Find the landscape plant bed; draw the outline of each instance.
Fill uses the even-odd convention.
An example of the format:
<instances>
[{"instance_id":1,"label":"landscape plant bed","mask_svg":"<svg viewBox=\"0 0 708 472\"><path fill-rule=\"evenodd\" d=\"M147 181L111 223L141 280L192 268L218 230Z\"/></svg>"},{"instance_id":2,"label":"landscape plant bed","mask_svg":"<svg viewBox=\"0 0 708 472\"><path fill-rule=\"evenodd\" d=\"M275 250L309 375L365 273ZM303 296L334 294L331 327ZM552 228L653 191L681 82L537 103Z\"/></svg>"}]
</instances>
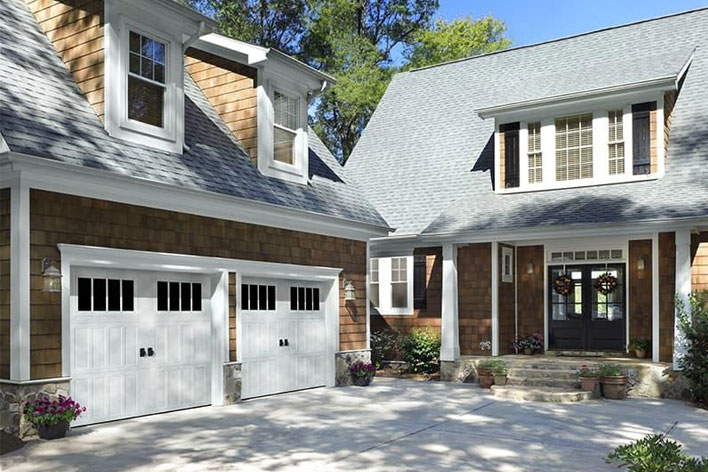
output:
<instances>
[{"instance_id":1,"label":"landscape plant bed","mask_svg":"<svg viewBox=\"0 0 708 472\"><path fill-rule=\"evenodd\" d=\"M388 368L384 368L377 371L376 375L377 377L394 378L399 378L420 381L440 381L440 376L439 371L431 374L421 373L406 372L402 372L398 370Z\"/></svg>"}]
</instances>

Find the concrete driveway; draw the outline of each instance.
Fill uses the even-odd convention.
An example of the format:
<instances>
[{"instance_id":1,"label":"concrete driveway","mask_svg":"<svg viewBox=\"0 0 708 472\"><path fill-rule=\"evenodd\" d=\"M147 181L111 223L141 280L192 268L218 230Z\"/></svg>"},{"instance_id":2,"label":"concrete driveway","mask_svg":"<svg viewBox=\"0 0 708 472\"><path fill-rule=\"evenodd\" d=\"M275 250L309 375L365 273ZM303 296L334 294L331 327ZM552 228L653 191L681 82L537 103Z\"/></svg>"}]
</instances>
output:
<instances>
[{"instance_id":1,"label":"concrete driveway","mask_svg":"<svg viewBox=\"0 0 708 472\"><path fill-rule=\"evenodd\" d=\"M144 471L260 470L395 471L447 470L520 471L617 470L603 463L605 454L613 447L652 432L662 432L676 421L680 422L672 437L684 444L690 454L708 454L708 412L677 401L656 400L598 401L574 404L515 403L496 399L472 385L377 378L371 387L319 389L247 401L235 406L217 408L207 407L94 426L75 428L66 439L49 442L36 442L0 458L0 470L25 471L67 471L80 470L106 472L117 470Z\"/></svg>"}]
</instances>

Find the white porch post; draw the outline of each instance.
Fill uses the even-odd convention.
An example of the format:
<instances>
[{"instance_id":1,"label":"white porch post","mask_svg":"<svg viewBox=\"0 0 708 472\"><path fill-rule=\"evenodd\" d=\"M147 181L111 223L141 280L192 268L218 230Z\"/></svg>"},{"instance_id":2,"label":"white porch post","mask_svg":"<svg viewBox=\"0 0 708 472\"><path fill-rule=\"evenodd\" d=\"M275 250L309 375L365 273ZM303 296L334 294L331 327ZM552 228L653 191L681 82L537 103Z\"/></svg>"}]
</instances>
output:
<instances>
[{"instance_id":1,"label":"white porch post","mask_svg":"<svg viewBox=\"0 0 708 472\"><path fill-rule=\"evenodd\" d=\"M29 198L29 186L18 176L16 181L11 185L10 245L11 244L10 263L10 380L30 380L30 271Z\"/></svg>"},{"instance_id":2,"label":"white porch post","mask_svg":"<svg viewBox=\"0 0 708 472\"><path fill-rule=\"evenodd\" d=\"M659 237L657 232L652 235L652 254L651 258L652 262L651 270L652 278L652 362L659 362L660 358L660 332L659 325L660 327L659 284Z\"/></svg>"},{"instance_id":3,"label":"white porch post","mask_svg":"<svg viewBox=\"0 0 708 472\"><path fill-rule=\"evenodd\" d=\"M499 307L498 292L499 284L498 243L495 241L491 243L491 306L492 356L499 356Z\"/></svg>"},{"instance_id":4,"label":"white porch post","mask_svg":"<svg viewBox=\"0 0 708 472\"><path fill-rule=\"evenodd\" d=\"M691 233L689 228L681 228L676 231L676 268L675 275L677 298L681 300L686 311L690 314L689 296L691 292ZM685 340L679 326L678 317L675 315L674 324L674 344L673 363L674 369L678 369L678 361L683 355L686 349Z\"/></svg>"},{"instance_id":5,"label":"white porch post","mask_svg":"<svg viewBox=\"0 0 708 472\"><path fill-rule=\"evenodd\" d=\"M458 285L457 262L457 246L453 244L445 244L443 247L443 270L441 316L441 350L440 357L442 361L454 361L460 358L459 333L458 308Z\"/></svg>"}]
</instances>

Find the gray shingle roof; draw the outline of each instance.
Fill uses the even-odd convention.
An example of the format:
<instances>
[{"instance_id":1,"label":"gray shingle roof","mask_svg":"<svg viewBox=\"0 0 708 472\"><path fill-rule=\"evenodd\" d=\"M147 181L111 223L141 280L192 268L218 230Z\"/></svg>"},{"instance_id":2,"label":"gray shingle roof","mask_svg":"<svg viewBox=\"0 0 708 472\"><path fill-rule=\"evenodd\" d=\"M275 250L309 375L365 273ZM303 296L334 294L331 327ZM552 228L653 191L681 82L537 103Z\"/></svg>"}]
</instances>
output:
<instances>
[{"instance_id":1,"label":"gray shingle roof","mask_svg":"<svg viewBox=\"0 0 708 472\"><path fill-rule=\"evenodd\" d=\"M310 185L300 185L262 176L194 82L185 73L185 141L190 150L181 155L145 148L110 137L56 52L20 0L3 1L0 29L0 130L11 151L37 156L69 164L106 170L142 179L219 193L379 226L386 226L386 222L367 200L323 144L310 131Z\"/></svg>"},{"instance_id":2,"label":"gray shingle roof","mask_svg":"<svg viewBox=\"0 0 708 472\"><path fill-rule=\"evenodd\" d=\"M390 85L347 164L347 168L385 218L400 233L430 233L527 228L541 226L604 223L637 220L708 216L708 73L708 9L681 14L441 65L397 75ZM493 120L482 121L473 110L489 106L644 81L678 73L695 49L695 55L676 104L665 177L657 181L506 195L494 194L492 186L493 150Z\"/></svg>"}]
</instances>

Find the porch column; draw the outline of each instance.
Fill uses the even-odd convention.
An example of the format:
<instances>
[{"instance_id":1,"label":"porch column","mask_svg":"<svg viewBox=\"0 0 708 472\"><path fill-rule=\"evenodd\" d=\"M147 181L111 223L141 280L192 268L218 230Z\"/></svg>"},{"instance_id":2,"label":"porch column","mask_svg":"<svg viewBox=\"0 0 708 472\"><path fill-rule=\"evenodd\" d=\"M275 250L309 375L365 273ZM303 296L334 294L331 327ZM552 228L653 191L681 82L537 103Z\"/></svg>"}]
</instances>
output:
<instances>
[{"instance_id":1,"label":"porch column","mask_svg":"<svg viewBox=\"0 0 708 472\"><path fill-rule=\"evenodd\" d=\"M457 246L453 244L445 244L443 247L443 269L441 315L441 346L440 359L443 361L454 361L460 358L459 333L458 308L458 285L457 262Z\"/></svg>"},{"instance_id":2,"label":"porch column","mask_svg":"<svg viewBox=\"0 0 708 472\"><path fill-rule=\"evenodd\" d=\"M676 246L676 260L675 281L677 296L677 300L681 301L686 311L690 314L690 309L689 296L691 292L691 235L690 228L680 228L675 232ZM674 369L678 369L678 361L683 355L686 349L685 340L679 326L678 316L675 315L674 322L674 340L673 365Z\"/></svg>"},{"instance_id":3,"label":"porch column","mask_svg":"<svg viewBox=\"0 0 708 472\"><path fill-rule=\"evenodd\" d=\"M499 356L499 297L498 293L499 285L498 242L495 241L491 243L491 308L492 356Z\"/></svg>"},{"instance_id":4,"label":"porch column","mask_svg":"<svg viewBox=\"0 0 708 472\"><path fill-rule=\"evenodd\" d=\"M652 362L659 362L660 358L660 320L659 289L659 236L657 232L652 235L652 254L651 258L652 262L651 272L652 276Z\"/></svg>"},{"instance_id":5,"label":"porch column","mask_svg":"<svg viewBox=\"0 0 708 472\"><path fill-rule=\"evenodd\" d=\"M29 187L18 175L16 181L11 185L10 222L10 349L10 380L30 380L30 255L29 212L30 208Z\"/></svg>"}]
</instances>

